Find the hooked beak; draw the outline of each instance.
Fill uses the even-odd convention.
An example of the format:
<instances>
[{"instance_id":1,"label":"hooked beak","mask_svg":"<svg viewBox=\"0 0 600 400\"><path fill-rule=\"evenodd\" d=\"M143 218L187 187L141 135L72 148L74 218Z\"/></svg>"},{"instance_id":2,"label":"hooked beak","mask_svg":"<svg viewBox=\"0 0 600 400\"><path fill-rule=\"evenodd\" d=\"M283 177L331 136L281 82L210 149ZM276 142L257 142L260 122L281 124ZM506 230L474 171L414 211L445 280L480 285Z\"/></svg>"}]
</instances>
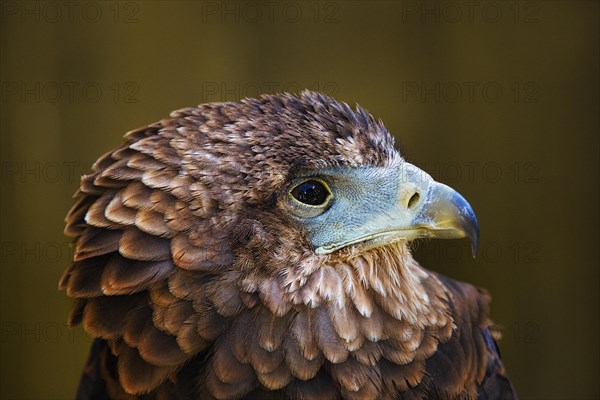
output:
<instances>
[{"instance_id":1,"label":"hooked beak","mask_svg":"<svg viewBox=\"0 0 600 400\"><path fill-rule=\"evenodd\" d=\"M394 208L400 211L397 229L401 236L403 231L409 240L412 237L422 237L446 239L461 238L467 237L471 242L473 256L475 257L479 241L479 227L474 211L465 198L449 186L435 181L427 173L413 165L406 163L403 167L398 198L399 202Z\"/></svg>"},{"instance_id":2,"label":"hooked beak","mask_svg":"<svg viewBox=\"0 0 600 400\"><path fill-rule=\"evenodd\" d=\"M472 208L465 198L460 195L457 191L444 184L433 181L429 186L428 190L422 205L417 213L411 223L412 228L420 232L423 237L446 239L459 238L467 237L471 242L473 258L477 251L479 240L479 229L477 220Z\"/></svg>"}]
</instances>

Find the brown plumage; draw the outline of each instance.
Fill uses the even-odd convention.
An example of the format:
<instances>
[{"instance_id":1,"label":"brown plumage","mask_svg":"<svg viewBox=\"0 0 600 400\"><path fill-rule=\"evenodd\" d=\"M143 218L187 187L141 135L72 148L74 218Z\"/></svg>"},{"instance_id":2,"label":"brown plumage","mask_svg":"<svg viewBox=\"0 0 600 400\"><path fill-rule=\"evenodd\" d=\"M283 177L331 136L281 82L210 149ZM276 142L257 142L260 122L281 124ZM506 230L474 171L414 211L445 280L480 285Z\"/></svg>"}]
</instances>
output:
<instances>
[{"instance_id":1,"label":"brown plumage","mask_svg":"<svg viewBox=\"0 0 600 400\"><path fill-rule=\"evenodd\" d=\"M274 95L232 103L212 103L173 112L168 119L128 133L124 145L97 160L92 174L83 176L77 202L67 217L66 235L76 237L74 263L64 274L59 286L77 300L69 319L71 324L82 323L95 340L77 398L156 399L427 399L515 398L488 330L486 292L424 270L412 257L407 246L409 238L397 237L380 242L356 241L333 251L318 250L317 237L330 227L357 223L354 216L333 217L314 228L305 217L299 219L286 201L298 179L316 176L329 181L335 201L341 204L345 193L335 191L336 174L351 177L354 171L391 169L404 163L385 128L365 112L316 93L306 91L300 95ZM367 205L380 214L377 203Z\"/></svg>"}]
</instances>

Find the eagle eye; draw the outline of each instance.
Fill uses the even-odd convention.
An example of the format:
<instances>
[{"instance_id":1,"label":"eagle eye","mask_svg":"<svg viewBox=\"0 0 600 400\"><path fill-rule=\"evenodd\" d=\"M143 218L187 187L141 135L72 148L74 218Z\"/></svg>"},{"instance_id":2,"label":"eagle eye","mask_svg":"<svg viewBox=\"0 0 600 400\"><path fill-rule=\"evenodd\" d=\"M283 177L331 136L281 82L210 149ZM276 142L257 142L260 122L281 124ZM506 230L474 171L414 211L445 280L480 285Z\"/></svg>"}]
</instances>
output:
<instances>
[{"instance_id":1,"label":"eagle eye","mask_svg":"<svg viewBox=\"0 0 600 400\"><path fill-rule=\"evenodd\" d=\"M314 179L310 179L299 184L290 191L291 195L299 202L311 206L320 206L326 203L331 195L331 193L325 183Z\"/></svg>"}]
</instances>

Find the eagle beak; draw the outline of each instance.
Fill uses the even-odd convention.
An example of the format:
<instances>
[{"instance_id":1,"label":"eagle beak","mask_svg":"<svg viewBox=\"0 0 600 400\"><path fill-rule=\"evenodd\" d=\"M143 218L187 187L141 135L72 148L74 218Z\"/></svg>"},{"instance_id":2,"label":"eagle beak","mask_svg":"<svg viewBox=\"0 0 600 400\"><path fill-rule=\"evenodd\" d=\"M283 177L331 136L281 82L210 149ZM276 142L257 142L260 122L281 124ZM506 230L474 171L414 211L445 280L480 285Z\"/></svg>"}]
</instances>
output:
<instances>
[{"instance_id":1,"label":"eagle beak","mask_svg":"<svg viewBox=\"0 0 600 400\"><path fill-rule=\"evenodd\" d=\"M447 239L467 237L471 241L473 257L475 257L479 241L479 229L477 220L472 208L465 198L449 186L435 181L425 172L410 164L406 164L407 169L403 175L404 181L400 185L404 187L399 192L401 205L407 208L412 217L408 227L403 229L416 231L416 237L423 237Z\"/></svg>"}]
</instances>

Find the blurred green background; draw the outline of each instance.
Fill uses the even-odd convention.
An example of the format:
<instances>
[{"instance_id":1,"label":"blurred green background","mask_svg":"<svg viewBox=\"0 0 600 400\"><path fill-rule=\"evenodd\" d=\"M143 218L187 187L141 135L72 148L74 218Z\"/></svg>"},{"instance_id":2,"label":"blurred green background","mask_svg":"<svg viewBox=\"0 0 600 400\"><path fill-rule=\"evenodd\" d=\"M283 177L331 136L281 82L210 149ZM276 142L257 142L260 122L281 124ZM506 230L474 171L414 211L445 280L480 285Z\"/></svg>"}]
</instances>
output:
<instances>
[{"instance_id":1,"label":"blurred green background","mask_svg":"<svg viewBox=\"0 0 600 400\"><path fill-rule=\"evenodd\" d=\"M1 19L1 338L1 399L71 399L91 340L79 329L69 330L64 323L71 302L56 286L73 253L62 233L64 219L80 177L102 153L120 144L123 132L156 121L174 109L209 101L235 100L264 93L316 89L350 103L358 102L386 123L405 156L460 192L472 203L482 227L479 257L471 259L467 241L431 241L418 244L417 258L427 267L489 289L493 295L492 316L505 329L501 347L505 363L522 399L594 399L599 397L598 272L599 136L599 5L596 1L470 2L361 1L339 2L222 2L218 1L74 2L3 1Z\"/></svg>"}]
</instances>

